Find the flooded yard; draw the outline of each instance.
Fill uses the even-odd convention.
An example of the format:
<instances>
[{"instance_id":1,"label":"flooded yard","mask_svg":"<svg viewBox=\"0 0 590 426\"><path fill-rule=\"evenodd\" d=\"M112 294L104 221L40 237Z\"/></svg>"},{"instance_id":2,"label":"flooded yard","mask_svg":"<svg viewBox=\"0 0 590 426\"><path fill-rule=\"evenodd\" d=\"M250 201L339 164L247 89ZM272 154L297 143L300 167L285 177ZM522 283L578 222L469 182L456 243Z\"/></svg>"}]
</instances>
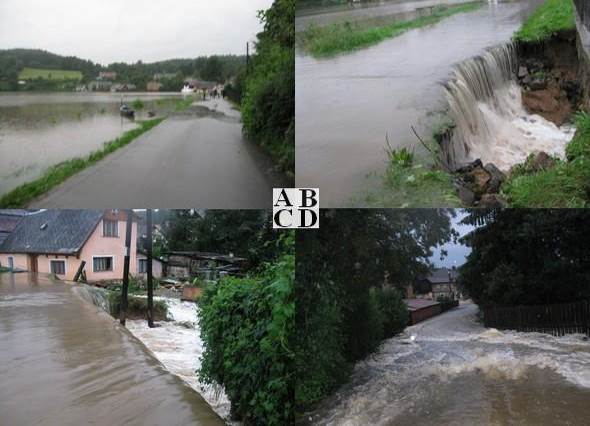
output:
<instances>
[{"instance_id":1,"label":"flooded yard","mask_svg":"<svg viewBox=\"0 0 590 426\"><path fill-rule=\"evenodd\" d=\"M147 119L149 110L161 115L174 110L177 101L182 99L182 95L174 93L0 93L0 195L38 177L48 168L65 160L82 156L100 148L105 143L136 127L134 121L120 116L119 109L122 100L136 110L136 120Z\"/></svg>"}]
</instances>

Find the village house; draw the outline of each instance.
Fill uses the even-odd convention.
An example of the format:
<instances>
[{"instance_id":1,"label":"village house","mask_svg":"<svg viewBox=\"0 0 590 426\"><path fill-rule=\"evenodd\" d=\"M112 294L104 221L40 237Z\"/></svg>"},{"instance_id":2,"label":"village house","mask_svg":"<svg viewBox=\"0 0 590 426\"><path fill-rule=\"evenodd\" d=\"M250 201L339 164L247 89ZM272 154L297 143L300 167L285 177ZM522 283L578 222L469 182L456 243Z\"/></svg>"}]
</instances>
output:
<instances>
[{"instance_id":1,"label":"village house","mask_svg":"<svg viewBox=\"0 0 590 426\"><path fill-rule=\"evenodd\" d=\"M159 92L162 86L162 84L156 81L151 81L147 83L146 90L149 92Z\"/></svg>"},{"instance_id":2,"label":"village house","mask_svg":"<svg viewBox=\"0 0 590 426\"><path fill-rule=\"evenodd\" d=\"M240 274L246 265L246 259L237 257L232 254L224 255L214 253L185 251L174 251L168 253L167 275L171 277L185 279L194 277L198 277L205 280L215 280L222 276Z\"/></svg>"},{"instance_id":3,"label":"village house","mask_svg":"<svg viewBox=\"0 0 590 426\"><path fill-rule=\"evenodd\" d=\"M433 270L427 275L419 279L413 286L413 292L419 297L420 295L425 296L433 300L437 300L442 297L452 300L460 299L460 293L457 286L458 271L453 267L452 269L446 268L438 268Z\"/></svg>"},{"instance_id":4,"label":"village house","mask_svg":"<svg viewBox=\"0 0 590 426\"><path fill-rule=\"evenodd\" d=\"M139 247L137 250L137 277L145 281L147 278L147 252ZM165 274L167 262L165 260L153 257L152 258L152 276L156 278L161 278Z\"/></svg>"},{"instance_id":5,"label":"village house","mask_svg":"<svg viewBox=\"0 0 590 426\"><path fill-rule=\"evenodd\" d=\"M82 263L85 262L84 271L88 282L113 281L122 280L125 249L125 234L127 215L124 211L112 210L43 210L24 215L16 226L0 246L0 265L13 269L23 270L33 272L54 274L63 280L73 280ZM137 222L133 219L130 258L130 275L137 275L145 255L137 255ZM159 276L161 269L159 263L154 261L155 278Z\"/></svg>"},{"instance_id":6,"label":"village house","mask_svg":"<svg viewBox=\"0 0 590 426\"><path fill-rule=\"evenodd\" d=\"M16 227L23 217L27 212L26 210L20 210L0 209L0 246L8 236Z\"/></svg>"},{"instance_id":7,"label":"village house","mask_svg":"<svg viewBox=\"0 0 590 426\"><path fill-rule=\"evenodd\" d=\"M97 81L93 81L88 84L87 89L89 91L107 91L111 90L112 84L111 82L107 81L103 81L95 80Z\"/></svg>"},{"instance_id":8,"label":"village house","mask_svg":"<svg viewBox=\"0 0 590 426\"><path fill-rule=\"evenodd\" d=\"M113 81L116 80L117 76L117 73L115 72L101 71L99 74L98 79L101 80L109 80Z\"/></svg>"}]
</instances>

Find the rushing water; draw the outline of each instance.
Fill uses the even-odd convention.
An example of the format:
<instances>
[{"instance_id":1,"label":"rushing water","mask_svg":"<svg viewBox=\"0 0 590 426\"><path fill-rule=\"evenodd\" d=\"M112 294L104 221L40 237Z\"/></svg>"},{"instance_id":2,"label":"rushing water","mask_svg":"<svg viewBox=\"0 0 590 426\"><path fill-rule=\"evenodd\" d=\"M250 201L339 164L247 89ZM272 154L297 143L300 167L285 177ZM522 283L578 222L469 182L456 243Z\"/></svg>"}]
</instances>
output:
<instances>
[{"instance_id":1,"label":"rushing water","mask_svg":"<svg viewBox=\"0 0 590 426\"><path fill-rule=\"evenodd\" d=\"M512 44L505 44L488 49L480 56L468 60L458 65L454 73L454 78L448 83L446 94L450 108L450 114L456 126L453 138L442 146L447 162L453 167L478 159L485 163L492 162L501 170L508 171L512 165L523 162L531 152L544 151L548 154L564 158L565 154L565 146L572 138L574 134L573 128L565 126L561 129L539 115L531 115L526 112L521 97L521 90L516 79L518 64L516 47Z\"/></svg>"},{"instance_id":2,"label":"rushing water","mask_svg":"<svg viewBox=\"0 0 590 426\"><path fill-rule=\"evenodd\" d=\"M28 274L0 273L0 425L78 425L85 424L108 425L223 425L222 420L214 413L201 396L175 376L165 370L137 339L99 308L85 301L75 293L75 287L45 277Z\"/></svg>"},{"instance_id":3,"label":"rushing water","mask_svg":"<svg viewBox=\"0 0 590 426\"><path fill-rule=\"evenodd\" d=\"M149 328L146 320L127 320L127 327L131 333L144 343L147 347L165 367L169 371L179 377L192 388L201 394L214 410L230 424L230 402L222 389L202 384L198 380L197 372L201 364L201 359L204 349L200 335L196 305L191 302L183 302L177 299L167 298L154 298L160 300L164 300L168 307L168 321L157 323L157 328Z\"/></svg>"},{"instance_id":4,"label":"rushing water","mask_svg":"<svg viewBox=\"0 0 590 426\"><path fill-rule=\"evenodd\" d=\"M521 333L483 328L476 320L477 307L469 302L457 308L418 325L407 328L404 335L387 340L376 354L356 364L351 383L344 386L317 411L306 416L305 420L320 425L485 425L543 425L587 424L590 413L590 342L578 335L559 337L534 333Z\"/></svg>"},{"instance_id":5,"label":"rushing water","mask_svg":"<svg viewBox=\"0 0 590 426\"><path fill-rule=\"evenodd\" d=\"M324 207L340 207L349 205L355 194L377 189L381 181L372 175L382 173L386 166L385 144L387 135L394 148L411 147L418 151L419 144L410 128L413 124L424 137L428 136L437 118L430 112L447 108L443 85L452 75L454 65L481 54L486 48L507 42L524 20L542 0L519 0L511 2L488 2L475 12L459 14L446 19L435 25L412 31L369 48L327 59L316 59L298 50L296 60L296 124L297 186L321 187Z\"/></svg>"},{"instance_id":6,"label":"rushing water","mask_svg":"<svg viewBox=\"0 0 590 426\"><path fill-rule=\"evenodd\" d=\"M175 102L181 95L177 94L119 93L0 93L0 195L22 184L38 177L49 167L65 160L85 155L99 148L106 142L114 139L137 125L132 121L119 115L119 107L122 100L130 104L139 98L145 107L137 112L137 119L146 119L148 111L165 112L173 108Z\"/></svg>"}]
</instances>

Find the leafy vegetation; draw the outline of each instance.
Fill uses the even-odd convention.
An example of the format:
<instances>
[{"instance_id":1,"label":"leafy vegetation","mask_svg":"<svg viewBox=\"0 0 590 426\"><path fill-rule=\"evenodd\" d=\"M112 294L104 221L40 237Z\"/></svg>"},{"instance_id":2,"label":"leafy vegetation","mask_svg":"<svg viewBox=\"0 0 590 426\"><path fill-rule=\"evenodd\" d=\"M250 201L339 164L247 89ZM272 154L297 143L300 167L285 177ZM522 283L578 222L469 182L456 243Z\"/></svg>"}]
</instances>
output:
<instances>
[{"instance_id":1,"label":"leafy vegetation","mask_svg":"<svg viewBox=\"0 0 590 426\"><path fill-rule=\"evenodd\" d=\"M433 209L401 210L346 209L342 210L321 210L321 228L314 232L297 233L297 266L295 286L296 305L295 360L296 383L295 399L298 412L303 413L334 391L338 385L346 381L355 362L375 351L383 340L403 330L408 319L407 309L402 299L406 286L429 269L428 259L432 254L432 248L453 238L449 215L446 211Z\"/></svg>"},{"instance_id":2,"label":"leafy vegetation","mask_svg":"<svg viewBox=\"0 0 590 426\"><path fill-rule=\"evenodd\" d=\"M572 0L546 0L544 4L537 8L533 14L528 18L522 26L515 34L513 39L523 42L537 42L547 40L560 31L575 29L575 23L574 6Z\"/></svg>"},{"instance_id":3,"label":"leafy vegetation","mask_svg":"<svg viewBox=\"0 0 590 426\"><path fill-rule=\"evenodd\" d=\"M147 319L147 298L130 295L128 295L128 306L126 316L129 319ZM121 303L121 291L108 291L108 298L111 316L115 318L119 318ZM154 300L154 319L158 321L163 321L167 319L167 314L168 308L166 302L162 300Z\"/></svg>"},{"instance_id":4,"label":"leafy vegetation","mask_svg":"<svg viewBox=\"0 0 590 426\"><path fill-rule=\"evenodd\" d=\"M161 117L155 119L139 122L139 127L126 132L120 137L112 141L105 143L102 149L93 152L84 158L76 158L68 160L51 167L39 178L31 182L21 185L8 193L0 197L0 206L4 208L15 208L24 207L32 201L63 182L70 177L84 169L94 164L118 149L128 144L142 134L150 130L164 120Z\"/></svg>"},{"instance_id":5,"label":"leafy vegetation","mask_svg":"<svg viewBox=\"0 0 590 426\"><path fill-rule=\"evenodd\" d=\"M396 37L407 31L436 23L455 14L474 11L481 7L482 2L472 2L458 5L435 7L431 15L419 17L415 19L406 21L395 21L389 24L366 28L358 24L348 22L333 24L324 27L310 26L303 34L301 41L304 49L314 56L319 57L331 56L339 53L352 51L376 44L386 39Z\"/></svg>"},{"instance_id":6,"label":"leafy vegetation","mask_svg":"<svg viewBox=\"0 0 590 426\"><path fill-rule=\"evenodd\" d=\"M460 283L477 304L484 305L529 305L571 302L590 297L590 260L586 243L590 237L590 226L586 210L568 209L499 209L485 212L472 211L464 222L480 226L472 233L465 237L465 242L472 250L460 271Z\"/></svg>"},{"instance_id":7,"label":"leafy vegetation","mask_svg":"<svg viewBox=\"0 0 590 426\"><path fill-rule=\"evenodd\" d=\"M294 423L293 389L294 375L292 366L293 360L292 337L294 329L295 301L293 295L293 283L295 271L294 232L284 233L277 244L283 253L271 263L267 263L260 273L244 278L224 278L216 286L208 286L198 304L200 329L205 349L199 374L200 382L222 385L231 402L233 417L247 424L281 425Z\"/></svg>"},{"instance_id":8,"label":"leafy vegetation","mask_svg":"<svg viewBox=\"0 0 590 426\"><path fill-rule=\"evenodd\" d=\"M406 149L400 150L390 150L388 167L385 174L382 188L377 192L368 194L364 201L370 205L407 208L412 207L445 207L462 206L456 194L451 175L441 170L431 169L421 164L414 164L414 155Z\"/></svg>"},{"instance_id":9,"label":"leafy vegetation","mask_svg":"<svg viewBox=\"0 0 590 426\"><path fill-rule=\"evenodd\" d=\"M512 207L588 207L590 203L590 115L584 112L576 115L575 121L577 130L573 139L566 147L567 161L555 159L556 165L546 170L534 172L530 165L532 157L528 158L524 163L515 167L508 181L502 186L502 190L507 196Z\"/></svg>"},{"instance_id":10,"label":"leafy vegetation","mask_svg":"<svg viewBox=\"0 0 590 426\"><path fill-rule=\"evenodd\" d=\"M245 78L241 100L241 109L245 132L251 139L265 148L276 160L284 171L294 173L295 161L295 103L294 36L294 23L295 0L276 0L269 10L260 12L259 16L264 24L264 31L258 35L255 55Z\"/></svg>"}]
</instances>

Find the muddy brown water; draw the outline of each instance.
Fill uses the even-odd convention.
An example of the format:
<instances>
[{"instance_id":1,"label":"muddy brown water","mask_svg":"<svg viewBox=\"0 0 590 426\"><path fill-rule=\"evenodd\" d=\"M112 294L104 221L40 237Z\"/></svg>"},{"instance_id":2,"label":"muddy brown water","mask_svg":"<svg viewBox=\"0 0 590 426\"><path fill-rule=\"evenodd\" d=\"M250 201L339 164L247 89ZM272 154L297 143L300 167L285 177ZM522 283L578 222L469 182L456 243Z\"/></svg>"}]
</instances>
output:
<instances>
[{"instance_id":1,"label":"muddy brown water","mask_svg":"<svg viewBox=\"0 0 590 426\"><path fill-rule=\"evenodd\" d=\"M139 98L145 107L137 112L137 119L146 119L148 110L163 113L173 110L176 101L182 95L174 93L125 93L0 93L0 195L13 189L19 185L37 178L49 167L68 159L83 156L99 148L105 143L136 127L134 121L120 116L119 107L122 99L130 105Z\"/></svg>"},{"instance_id":2,"label":"muddy brown water","mask_svg":"<svg viewBox=\"0 0 590 426\"><path fill-rule=\"evenodd\" d=\"M580 335L557 337L535 333L523 333L486 329L477 322L477 305L465 302L460 307L407 329L404 334L385 341L379 351L356 365L350 383L343 386L314 412L305 416L301 422L318 425L587 425L590 414L590 343Z\"/></svg>"},{"instance_id":3,"label":"muddy brown water","mask_svg":"<svg viewBox=\"0 0 590 426\"><path fill-rule=\"evenodd\" d=\"M46 277L27 274L0 273L0 425L80 425L85 424L108 425L220 425L225 424L206 403L201 396L163 368L141 343L99 308L85 301L77 295L75 287Z\"/></svg>"},{"instance_id":4,"label":"muddy brown water","mask_svg":"<svg viewBox=\"0 0 590 426\"><path fill-rule=\"evenodd\" d=\"M455 15L434 25L411 31L368 48L330 58L316 59L298 50L296 58L296 153L297 157L296 182L299 187L320 187L323 207L345 207L351 205L351 200L364 192L378 190L386 164L385 146L387 136L393 148L410 147L420 154L419 144L409 127L414 125L424 137L428 137L439 118L433 112L446 110L442 83L448 80L455 64L482 53L485 48L506 42L542 0L518 0L510 2L484 2L482 8L474 12Z\"/></svg>"}]
</instances>

